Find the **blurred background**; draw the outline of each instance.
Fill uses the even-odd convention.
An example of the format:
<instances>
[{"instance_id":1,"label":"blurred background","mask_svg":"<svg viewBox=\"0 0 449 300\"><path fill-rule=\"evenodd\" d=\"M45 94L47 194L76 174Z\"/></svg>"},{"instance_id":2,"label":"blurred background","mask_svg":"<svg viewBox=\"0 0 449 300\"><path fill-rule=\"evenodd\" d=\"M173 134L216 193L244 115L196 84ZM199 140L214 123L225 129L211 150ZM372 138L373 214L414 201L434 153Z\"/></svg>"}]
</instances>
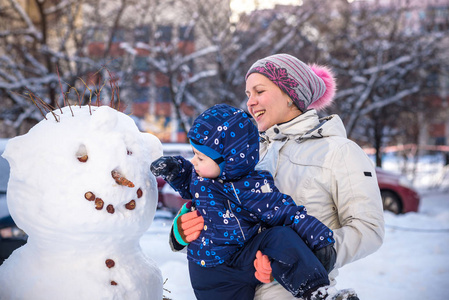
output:
<instances>
[{"instance_id":1,"label":"blurred background","mask_svg":"<svg viewBox=\"0 0 449 300\"><path fill-rule=\"evenodd\" d=\"M271 0L182 0L1 0L0 6L0 138L9 138L25 133L44 116L34 103L45 103L53 107L88 103L114 106L132 117L140 130L154 134L165 143L186 143L186 134L194 118L203 110L217 103L226 103L245 109L245 72L257 59L275 53L289 53L306 62L328 65L337 76L338 90L334 104L321 115L338 113L346 125L348 137L363 147L379 168L384 166L386 157L393 155L400 159L400 171L415 183L420 159L424 156L437 161L439 173L449 162L449 58L449 0L373 0L369 1L343 0Z\"/></svg>"},{"instance_id":2,"label":"blurred background","mask_svg":"<svg viewBox=\"0 0 449 300\"><path fill-rule=\"evenodd\" d=\"M0 0L0 155L11 137L24 134L44 117L50 107L73 105L110 105L129 115L141 131L153 133L163 142L164 154L191 157L191 148L186 142L186 134L197 115L214 104L223 102L246 110L245 73L258 58L277 53L290 53L305 62L330 66L337 78L338 90L333 105L320 115L339 114L345 124L348 136L363 148L375 164L386 217L386 239L380 251L343 269L339 279L342 287L354 287L362 299L444 299L448 293L449 268L448 264L449 200L449 0L155 0ZM158 178L159 196L155 222L141 241L144 252L157 261L168 281L166 287L174 300L193 299L193 292L187 282L188 274L185 257L171 253L167 241L173 215L184 202L162 179ZM26 243L27 235L15 225L8 212L6 196L10 165L0 156L0 264L17 248Z\"/></svg>"}]
</instances>

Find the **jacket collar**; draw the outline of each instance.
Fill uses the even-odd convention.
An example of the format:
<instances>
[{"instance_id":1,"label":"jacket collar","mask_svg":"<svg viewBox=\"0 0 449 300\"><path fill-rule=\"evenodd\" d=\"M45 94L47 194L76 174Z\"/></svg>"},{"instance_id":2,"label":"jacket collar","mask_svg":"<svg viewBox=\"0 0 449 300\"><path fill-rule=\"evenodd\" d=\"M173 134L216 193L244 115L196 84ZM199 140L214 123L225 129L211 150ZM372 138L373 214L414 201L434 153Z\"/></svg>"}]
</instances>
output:
<instances>
[{"instance_id":1,"label":"jacket collar","mask_svg":"<svg viewBox=\"0 0 449 300\"><path fill-rule=\"evenodd\" d=\"M290 121L272 126L266 131L261 133L261 142L267 142L279 140L284 141L291 139L299 141L309 139L321 138L327 136L339 136L346 137L346 132L343 123L338 115L333 115L320 119L315 109L311 109L298 116Z\"/></svg>"}]
</instances>

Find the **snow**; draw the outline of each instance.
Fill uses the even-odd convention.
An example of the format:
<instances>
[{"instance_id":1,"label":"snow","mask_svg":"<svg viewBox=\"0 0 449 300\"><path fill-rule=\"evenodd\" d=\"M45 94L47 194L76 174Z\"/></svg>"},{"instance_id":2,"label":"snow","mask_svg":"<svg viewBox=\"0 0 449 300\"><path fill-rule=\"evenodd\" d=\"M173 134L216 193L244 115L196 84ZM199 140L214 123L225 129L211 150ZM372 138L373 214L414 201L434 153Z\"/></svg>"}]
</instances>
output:
<instances>
[{"instance_id":1,"label":"snow","mask_svg":"<svg viewBox=\"0 0 449 300\"><path fill-rule=\"evenodd\" d=\"M160 154L157 149L153 152L148 144L134 140L136 128L127 123L116 127L112 126L109 113L105 112L97 124L105 126L104 132L100 134L86 130L87 121L68 136L62 129L56 139L46 126L39 135L37 129L32 129L29 143L14 145L14 151L6 155L13 165L12 178L20 176L14 173L14 164L35 164L35 167L20 171L27 175L15 186L25 190L19 194L32 198L19 204L9 204L13 217L30 235L29 243L18 250L0 267L0 300L6 281L16 289L23 290L33 278L46 278L39 282L45 289L35 289L35 295L45 296L49 289L46 282L51 282L51 290L58 293L69 283L79 292L73 292L75 299L83 299L81 290L90 292L84 299L102 299L110 286L103 286L104 291L97 291L92 282L103 275L87 257L95 256L82 247L88 246L82 240L86 237L95 251L99 252L98 257L107 255L105 245L119 253L127 249L127 254L139 253L140 249L150 262L150 273L159 276L159 269L165 282L163 294L172 300L191 300L195 299L190 283L186 254L172 252L168 243L168 239L173 217L171 213L161 210L156 211L154 220L150 227L155 208L150 208L147 221L138 220L136 229L127 221L125 212L116 215L120 220L111 221L109 214L104 211L99 215L93 210L81 215L82 206L92 204L82 198L81 204L70 196L81 185L83 194L88 184L98 182L100 191L111 196L117 192L117 186L101 187L109 184L98 176L81 176L78 164L70 163L70 174L64 174L68 164L65 158L66 152L79 144L78 138L97 140L93 147L100 152L93 151L89 159L99 158L96 167L100 172L121 165L128 157L119 153L127 149L124 145L133 145L133 154L144 164L148 162L141 155L152 157ZM449 195L449 183L441 185L441 178L449 173L439 160L427 158L418 167L419 171L414 182L420 189L421 201L419 212L395 215L385 211L386 234L383 246L374 254L341 268L337 281L337 288L354 288L362 300L396 299L407 300L446 299L449 292ZM68 270L73 272L74 262L63 261L62 257L74 254L83 255L77 262L78 269L88 281L61 270L61 262L65 263ZM129 265L138 266L128 271L132 276L143 277L140 285L151 285L151 280L143 276L145 267L135 261L129 261ZM132 172L133 183L145 185L143 181L137 178L149 169L140 170L134 163L125 172ZM399 170L401 165L391 156L385 163L386 169ZM43 252L35 246L35 239L41 239L45 248ZM136 297L119 296L106 299L141 299ZM52 200L56 196L65 201L63 206ZM128 199L128 195L124 192L115 200ZM126 247L117 241L124 238L128 242ZM121 274L116 273L119 282L125 282ZM76 110L75 116L89 118ZM54 191L43 196L41 190ZM15 198L14 194L8 190L8 197ZM155 197L147 201L156 205ZM45 255L47 251L52 255L51 260ZM146 149L143 153L139 153L140 146ZM140 247L132 244L140 240ZM45 258L47 265L39 263ZM42 151L47 151L49 155L43 155ZM35 162L36 154L41 158ZM63 126L62 122L53 126ZM68 225L61 221L71 221ZM73 149L72 156L78 151ZM103 143L107 148L99 147ZM98 260L104 263L104 257ZM65 188L58 189L59 184Z\"/></svg>"},{"instance_id":2,"label":"snow","mask_svg":"<svg viewBox=\"0 0 449 300\"><path fill-rule=\"evenodd\" d=\"M162 155L162 145L157 138L147 133L141 133L131 118L107 106L97 107L74 106L55 111L55 117L50 113L26 134L12 139L8 143L2 156L8 160L11 170L7 193L8 209L17 225L28 234L28 242L16 251L0 266L0 299L65 299L69 300L88 299L115 299L160 300L162 296L162 276L154 261L144 255L139 244L140 237L147 231L153 220L158 200L156 179L150 172L150 163Z\"/></svg>"},{"instance_id":3,"label":"snow","mask_svg":"<svg viewBox=\"0 0 449 300\"><path fill-rule=\"evenodd\" d=\"M398 216L385 212L386 230L385 242L380 250L364 259L348 265L341 269L340 275L337 279L339 287L353 287L363 300L380 299L402 299L406 300L431 299L446 299L449 292L449 241L449 194L445 192L423 194L421 205L418 213L409 213Z\"/></svg>"}]
</instances>

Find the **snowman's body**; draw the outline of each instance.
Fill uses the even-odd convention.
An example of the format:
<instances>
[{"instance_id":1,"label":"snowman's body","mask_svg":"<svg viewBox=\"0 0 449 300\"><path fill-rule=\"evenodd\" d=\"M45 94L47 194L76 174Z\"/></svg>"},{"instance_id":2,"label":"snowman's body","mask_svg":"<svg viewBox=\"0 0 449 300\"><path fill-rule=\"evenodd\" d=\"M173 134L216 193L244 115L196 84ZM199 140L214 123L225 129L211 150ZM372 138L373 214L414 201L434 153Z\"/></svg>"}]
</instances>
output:
<instances>
[{"instance_id":1,"label":"snowman's body","mask_svg":"<svg viewBox=\"0 0 449 300\"><path fill-rule=\"evenodd\" d=\"M109 249L105 252L103 246L97 249L93 248L88 251L71 250L66 253L59 251L53 252L45 250L37 253L35 243L29 243L16 251L7 263L1 279L0 299L29 299L56 300L100 299L109 300L114 299L118 300L127 299L151 299L158 300L162 299L162 283L160 271L154 263L146 258L138 247L132 247L126 252L119 250ZM116 265L110 269L106 266L105 261L112 258Z\"/></svg>"},{"instance_id":2,"label":"snowman's body","mask_svg":"<svg viewBox=\"0 0 449 300\"><path fill-rule=\"evenodd\" d=\"M8 207L17 225L29 235L27 244L14 252L0 268L0 299L75 299L115 299L162 300L162 276L157 266L142 253L139 243L140 238L152 223L157 203L157 183L150 171L151 162L163 154L160 141L152 135L139 132L131 118L107 106L106 107L72 107L73 115L68 107L64 108L58 123L50 114L25 135L13 139L8 143L4 155L12 168L7 194Z\"/></svg>"}]
</instances>

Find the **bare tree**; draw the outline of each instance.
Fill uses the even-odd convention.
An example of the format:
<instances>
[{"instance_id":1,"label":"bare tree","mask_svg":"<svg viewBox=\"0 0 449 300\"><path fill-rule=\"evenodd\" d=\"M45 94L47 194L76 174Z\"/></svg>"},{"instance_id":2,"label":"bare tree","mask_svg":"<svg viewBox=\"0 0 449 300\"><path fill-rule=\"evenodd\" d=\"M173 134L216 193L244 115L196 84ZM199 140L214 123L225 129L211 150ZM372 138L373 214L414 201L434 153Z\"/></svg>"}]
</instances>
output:
<instances>
[{"instance_id":1,"label":"bare tree","mask_svg":"<svg viewBox=\"0 0 449 300\"><path fill-rule=\"evenodd\" d=\"M349 7L342 12L342 21L340 26L334 28L333 34L327 35L329 45L333 45L329 52L329 61L338 74L339 90L336 103L340 114L346 124L348 136L365 142L375 147L377 155L376 159L377 165L381 166L381 146L404 126L401 116L406 117L413 107L425 110L426 105L419 105L420 98L419 94L423 92L427 76L443 63L437 56L443 35L440 33L431 33L418 30L406 30L410 28L404 22L404 15L411 7L384 7L376 9L372 7Z\"/></svg>"},{"instance_id":2,"label":"bare tree","mask_svg":"<svg viewBox=\"0 0 449 300\"><path fill-rule=\"evenodd\" d=\"M5 125L12 127L14 132L9 134L15 135L25 131L42 117L30 100L38 101L42 100L55 108L59 98L69 89L64 85L62 92L60 82L73 82L73 79L82 74L87 66L95 66L95 62L81 54L85 42L82 32L77 31L82 2L70 0L59 2L45 0L41 1L31 1L32 14L28 15L17 0L7 0L2 9L2 21L0 25L0 57L0 96L5 104L0 111L0 117ZM30 124L21 129L25 120L29 120Z\"/></svg>"},{"instance_id":3,"label":"bare tree","mask_svg":"<svg viewBox=\"0 0 449 300\"><path fill-rule=\"evenodd\" d=\"M291 54L306 62L315 62L331 66L337 74L339 90L333 110L341 115L346 124L349 137L380 150L383 144L397 142L398 135L412 141L418 137L420 128L415 123L417 113L424 122L431 113L427 113L429 96L438 88L427 85L432 75L448 69L447 58L441 55L445 32L410 30L403 17L411 7L376 9L351 5L345 0L304 1L302 6L278 6L269 10L259 10L241 16L239 22L231 23L228 1L217 0L192 0L184 1L144 0L30 1L34 6L29 16L16 0L7 0L0 10L0 96L4 104L0 110L0 120L14 130L7 135L15 135L27 130L24 120L39 121L42 117L31 103L32 98L39 98L54 106L66 99L76 102L121 100L121 104L130 106L141 98L150 103L150 108L163 101L173 107L171 118L185 133L189 129L192 117L215 103L228 103L245 109L245 74L251 64L261 57L282 52ZM422 28L436 28L432 22L424 24ZM404 121L411 126L404 130Z\"/></svg>"},{"instance_id":4,"label":"bare tree","mask_svg":"<svg viewBox=\"0 0 449 300\"><path fill-rule=\"evenodd\" d=\"M0 117L6 125L11 126L17 130L7 135L16 135L28 129L20 129L24 119L32 119L30 126L43 117L34 106L31 100L42 101L54 107L62 103L63 99L70 99L83 104L85 100L102 103L111 100L118 101L121 94L122 104L130 106L136 97L136 91L140 89L138 74L143 73L151 79L145 97L150 98L155 94L155 73L168 77L169 96L176 109L178 120L186 120L180 124L185 125L189 123L180 109L182 102L190 102L193 106L201 108L201 103L192 91L195 83L206 77L215 76L215 70L197 68L196 60L214 51L214 47L203 47L199 49L192 47L189 38L194 36L195 23L192 16L184 16L184 20L177 20L175 16L165 17L171 6L178 5L172 1L100 0L76 1L72 0L62 1L30 1L29 15L16 0L8 0L8 6L1 7L2 21L0 27L0 43L5 50L0 53L0 96L8 105L4 106L0 112ZM165 36L164 28L169 28L180 35ZM142 64L147 65L142 71ZM175 13L181 11L177 7Z\"/></svg>"},{"instance_id":5,"label":"bare tree","mask_svg":"<svg viewBox=\"0 0 449 300\"><path fill-rule=\"evenodd\" d=\"M212 89L215 102L228 103L238 107L245 108L245 78L246 72L255 61L265 56L281 52L287 52L293 54L301 52L303 57L311 57L315 51L314 45L310 42L308 29L310 21L319 4L313 2L308 5L299 6L285 5L278 5L272 9L263 9L240 15L239 20L235 23L229 23L230 12L219 9L220 0L197 1L189 7L194 11L201 12L198 17L197 25L209 43L217 48L213 60L218 75L207 82Z\"/></svg>"}]
</instances>

